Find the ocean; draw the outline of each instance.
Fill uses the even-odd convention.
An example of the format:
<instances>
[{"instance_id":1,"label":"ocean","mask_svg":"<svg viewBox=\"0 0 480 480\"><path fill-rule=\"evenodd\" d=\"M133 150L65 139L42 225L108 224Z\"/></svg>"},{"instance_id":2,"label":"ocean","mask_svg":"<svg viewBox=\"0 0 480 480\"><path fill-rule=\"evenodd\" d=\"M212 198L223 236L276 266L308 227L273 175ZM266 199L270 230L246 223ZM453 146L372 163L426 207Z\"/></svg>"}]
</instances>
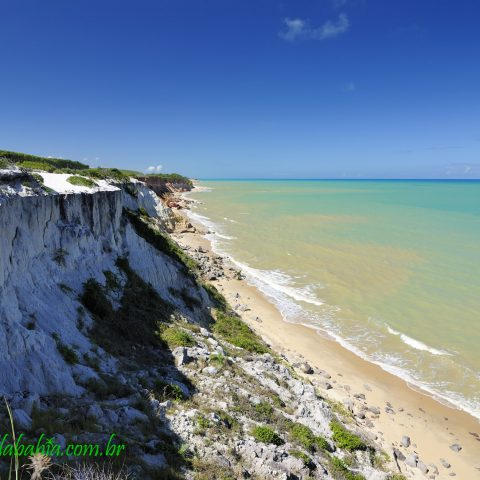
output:
<instances>
[{"instance_id":1,"label":"ocean","mask_svg":"<svg viewBox=\"0 0 480 480\"><path fill-rule=\"evenodd\" d=\"M377 181L338 180L236 180L208 181L200 181L201 188L188 195L196 201L190 214L213 232L209 236L216 251L229 256L246 273L248 282L255 285L278 307L286 321L305 324L334 339L350 350L441 400L446 400L480 419L480 181L381 180Z\"/></svg>"}]
</instances>

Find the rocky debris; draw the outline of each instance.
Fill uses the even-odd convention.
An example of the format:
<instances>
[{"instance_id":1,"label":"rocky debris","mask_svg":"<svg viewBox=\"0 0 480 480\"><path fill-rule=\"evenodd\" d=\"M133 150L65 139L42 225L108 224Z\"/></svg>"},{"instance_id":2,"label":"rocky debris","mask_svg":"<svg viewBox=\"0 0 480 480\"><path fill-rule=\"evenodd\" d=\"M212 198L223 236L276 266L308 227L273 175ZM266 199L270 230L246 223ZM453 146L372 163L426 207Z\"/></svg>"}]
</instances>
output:
<instances>
[{"instance_id":1,"label":"rocky debris","mask_svg":"<svg viewBox=\"0 0 480 480\"><path fill-rule=\"evenodd\" d=\"M357 399L364 400L366 399L365 394L361 393L356 393L352 396Z\"/></svg>"},{"instance_id":2,"label":"rocky debris","mask_svg":"<svg viewBox=\"0 0 480 480\"><path fill-rule=\"evenodd\" d=\"M440 462L444 468L449 469L451 466L451 464L446 460L442 458L441 457Z\"/></svg>"},{"instance_id":3,"label":"rocky debris","mask_svg":"<svg viewBox=\"0 0 480 480\"><path fill-rule=\"evenodd\" d=\"M393 451L393 455L394 459L397 459L401 461L405 461L406 459L405 455L398 449L397 448L393 448L392 451Z\"/></svg>"},{"instance_id":4,"label":"rocky debris","mask_svg":"<svg viewBox=\"0 0 480 480\"><path fill-rule=\"evenodd\" d=\"M425 476L429 471L429 470L427 466L421 461L419 460L417 463L417 467Z\"/></svg>"},{"instance_id":5,"label":"rocky debris","mask_svg":"<svg viewBox=\"0 0 480 480\"><path fill-rule=\"evenodd\" d=\"M175 359L175 363L177 366L181 366L187 364L193 359L188 355L188 351L186 347L176 347L172 352L173 355Z\"/></svg>"},{"instance_id":6,"label":"rocky debris","mask_svg":"<svg viewBox=\"0 0 480 480\"><path fill-rule=\"evenodd\" d=\"M377 407L369 406L368 405L367 410L375 415L380 415L380 409Z\"/></svg>"},{"instance_id":7,"label":"rocky debris","mask_svg":"<svg viewBox=\"0 0 480 480\"><path fill-rule=\"evenodd\" d=\"M31 429L32 425L32 418L27 413L25 410L18 408L19 409L14 409L12 413L17 428L21 431L27 431Z\"/></svg>"},{"instance_id":8,"label":"rocky debris","mask_svg":"<svg viewBox=\"0 0 480 480\"><path fill-rule=\"evenodd\" d=\"M419 455L411 453L413 454L410 454L406 457L405 462L408 465L415 468L417 467L418 460L418 456Z\"/></svg>"},{"instance_id":9,"label":"rocky debris","mask_svg":"<svg viewBox=\"0 0 480 480\"><path fill-rule=\"evenodd\" d=\"M449 447L452 451L456 452L460 452L462 450L462 446L458 444L453 444Z\"/></svg>"},{"instance_id":10,"label":"rocky debris","mask_svg":"<svg viewBox=\"0 0 480 480\"><path fill-rule=\"evenodd\" d=\"M312 367L306 362L300 364L299 368L303 373L308 374L313 374L314 372Z\"/></svg>"},{"instance_id":11,"label":"rocky debris","mask_svg":"<svg viewBox=\"0 0 480 480\"><path fill-rule=\"evenodd\" d=\"M411 442L410 437L405 435L402 438L401 442L404 447L407 448L410 446Z\"/></svg>"}]
</instances>

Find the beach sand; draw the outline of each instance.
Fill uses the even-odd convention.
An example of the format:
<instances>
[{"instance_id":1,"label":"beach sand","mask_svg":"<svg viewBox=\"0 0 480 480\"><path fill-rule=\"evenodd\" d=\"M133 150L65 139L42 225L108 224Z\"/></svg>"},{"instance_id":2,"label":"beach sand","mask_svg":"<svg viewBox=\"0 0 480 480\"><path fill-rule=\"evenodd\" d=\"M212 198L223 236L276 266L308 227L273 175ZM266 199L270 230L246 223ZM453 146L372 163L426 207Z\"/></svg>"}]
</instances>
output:
<instances>
[{"instance_id":1,"label":"beach sand","mask_svg":"<svg viewBox=\"0 0 480 480\"><path fill-rule=\"evenodd\" d=\"M317 386L319 394L324 398L347 405L356 413L367 406L379 408L379 415L364 409L365 418L360 414L351 419L360 426L393 458L390 466L394 466L392 448L396 447L408 458L409 454L418 454L419 459L431 470L425 475L417 468L410 467L403 461L397 462L406 478L423 478L475 480L480 478L480 423L467 413L443 404L424 394L409 387L405 381L360 358L333 340L321 335L314 329L284 321L278 309L259 291L244 280L238 280L231 274L212 282L225 296L233 306L240 304L245 311L239 312L246 323L268 343L276 352L285 356L293 364L305 361L314 368L315 374L301 374ZM210 243L204 235L204 227L196 224L189 219L196 229L196 233L177 233L173 235L181 245L188 245L191 249L201 247L207 257L212 255ZM403 435L410 437L411 445L407 448L402 445ZM449 447L455 443L462 447L458 453ZM434 470L431 463L437 467L439 474L431 477ZM441 459L451 464L450 468L444 468ZM327 381L332 388L325 388Z\"/></svg>"}]
</instances>

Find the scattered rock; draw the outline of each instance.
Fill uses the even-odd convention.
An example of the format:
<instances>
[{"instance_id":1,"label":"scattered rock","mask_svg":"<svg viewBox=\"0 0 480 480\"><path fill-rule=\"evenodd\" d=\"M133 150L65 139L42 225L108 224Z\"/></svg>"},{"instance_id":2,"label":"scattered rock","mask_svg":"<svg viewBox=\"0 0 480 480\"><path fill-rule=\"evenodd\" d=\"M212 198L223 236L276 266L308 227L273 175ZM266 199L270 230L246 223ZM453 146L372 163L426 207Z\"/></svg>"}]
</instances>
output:
<instances>
[{"instance_id":1,"label":"scattered rock","mask_svg":"<svg viewBox=\"0 0 480 480\"><path fill-rule=\"evenodd\" d=\"M188 354L188 351L186 347L176 347L172 352L173 355L175 359L175 364L178 366L184 365L188 363L193 360Z\"/></svg>"},{"instance_id":2,"label":"scattered rock","mask_svg":"<svg viewBox=\"0 0 480 480\"><path fill-rule=\"evenodd\" d=\"M366 408L368 409L367 410L376 415L379 415L381 413L379 408L378 407L374 407L370 406Z\"/></svg>"},{"instance_id":3,"label":"scattered rock","mask_svg":"<svg viewBox=\"0 0 480 480\"><path fill-rule=\"evenodd\" d=\"M443 467L447 469L449 469L451 466L451 464L446 460L442 458L441 457L440 461Z\"/></svg>"},{"instance_id":4,"label":"scattered rock","mask_svg":"<svg viewBox=\"0 0 480 480\"><path fill-rule=\"evenodd\" d=\"M405 435L402 438L401 442L404 447L407 448L410 446L411 442L410 437Z\"/></svg>"},{"instance_id":5,"label":"scattered rock","mask_svg":"<svg viewBox=\"0 0 480 480\"><path fill-rule=\"evenodd\" d=\"M217 367L209 366L203 369L202 372L203 373L210 375L216 375L218 371Z\"/></svg>"},{"instance_id":6,"label":"scattered rock","mask_svg":"<svg viewBox=\"0 0 480 480\"><path fill-rule=\"evenodd\" d=\"M311 366L307 363L305 362L300 365L300 369L303 373L308 374L313 374L313 370Z\"/></svg>"},{"instance_id":7,"label":"scattered rock","mask_svg":"<svg viewBox=\"0 0 480 480\"><path fill-rule=\"evenodd\" d=\"M25 410L21 409L14 409L12 413L15 423L16 429L22 431L22 430L27 431L29 431L32 427L32 420Z\"/></svg>"},{"instance_id":8,"label":"scattered rock","mask_svg":"<svg viewBox=\"0 0 480 480\"><path fill-rule=\"evenodd\" d=\"M452 451L459 452L462 450L462 446L458 444L453 444L449 447Z\"/></svg>"},{"instance_id":9,"label":"scattered rock","mask_svg":"<svg viewBox=\"0 0 480 480\"><path fill-rule=\"evenodd\" d=\"M429 471L429 470L425 464L421 461L419 460L417 463L417 467L422 473L426 475Z\"/></svg>"},{"instance_id":10,"label":"scattered rock","mask_svg":"<svg viewBox=\"0 0 480 480\"><path fill-rule=\"evenodd\" d=\"M356 399L360 399L365 400L366 397L365 396L363 393L356 393L353 395Z\"/></svg>"},{"instance_id":11,"label":"scattered rock","mask_svg":"<svg viewBox=\"0 0 480 480\"><path fill-rule=\"evenodd\" d=\"M417 467L418 457L418 455L414 454L410 454L406 457L405 462L406 464L412 467Z\"/></svg>"},{"instance_id":12,"label":"scattered rock","mask_svg":"<svg viewBox=\"0 0 480 480\"><path fill-rule=\"evenodd\" d=\"M405 455L398 449L397 448L393 448L393 455L394 459L397 459L401 461L405 461L406 459Z\"/></svg>"}]
</instances>

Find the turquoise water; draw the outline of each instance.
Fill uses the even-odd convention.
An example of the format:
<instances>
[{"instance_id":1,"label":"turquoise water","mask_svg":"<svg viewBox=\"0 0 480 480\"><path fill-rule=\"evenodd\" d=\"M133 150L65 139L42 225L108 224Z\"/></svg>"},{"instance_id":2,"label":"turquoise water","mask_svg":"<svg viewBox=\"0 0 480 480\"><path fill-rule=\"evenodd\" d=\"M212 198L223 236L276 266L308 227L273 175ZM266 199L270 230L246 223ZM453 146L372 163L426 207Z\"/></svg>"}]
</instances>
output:
<instances>
[{"instance_id":1,"label":"turquoise water","mask_svg":"<svg viewBox=\"0 0 480 480\"><path fill-rule=\"evenodd\" d=\"M201 181L204 190L191 192L190 197L198 201L191 213L216 232L211 236L215 249L232 257L245 271L248 281L262 290L278 307L287 321L304 323L326 332L349 349L436 396L448 400L480 419L480 181L230 181Z\"/></svg>"}]
</instances>

